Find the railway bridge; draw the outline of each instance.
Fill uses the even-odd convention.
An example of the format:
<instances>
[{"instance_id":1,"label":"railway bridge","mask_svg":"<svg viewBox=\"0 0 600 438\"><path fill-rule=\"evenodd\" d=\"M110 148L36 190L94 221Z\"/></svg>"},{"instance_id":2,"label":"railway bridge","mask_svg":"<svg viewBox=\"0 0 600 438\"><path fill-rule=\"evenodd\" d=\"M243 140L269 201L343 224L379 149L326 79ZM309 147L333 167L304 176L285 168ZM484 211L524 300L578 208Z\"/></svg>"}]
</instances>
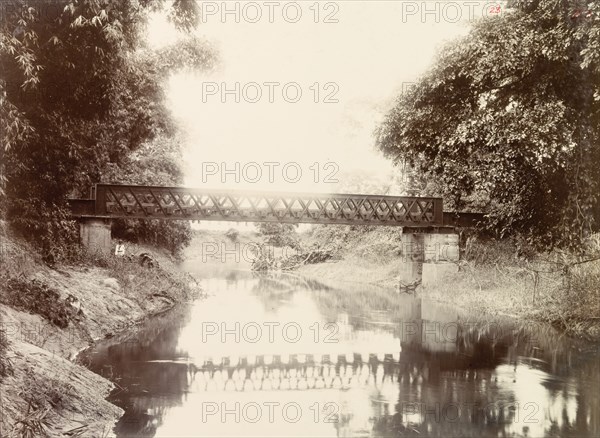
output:
<instances>
[{"instance_id":1,"label":"railway bridge","mask_svg":"<svg viewBox=\"0 0 600 438\"><path fill-rule=\"evenodd\" d=\"M402 287L412 288L420 284L422 264L427 257L425 249L427 245L446 246L444 255L437 249L432 255L433 259L458 260L458 241L455 228L472 226L482 219L482 214L443 212L443 198L371 195L361 194L335 194L243 191L174 187L105 184L96 184L92 189L90 199L70 199L72 215L80 220L80 233L82 245L90 250L109 253L111 249L111 219L121 218L214 221L300 223L309 224L391 226L403 227L403 248L409 248L405 255L411 255L405 260L406 275L409 279Z\"/></svg>"}]
</instances>

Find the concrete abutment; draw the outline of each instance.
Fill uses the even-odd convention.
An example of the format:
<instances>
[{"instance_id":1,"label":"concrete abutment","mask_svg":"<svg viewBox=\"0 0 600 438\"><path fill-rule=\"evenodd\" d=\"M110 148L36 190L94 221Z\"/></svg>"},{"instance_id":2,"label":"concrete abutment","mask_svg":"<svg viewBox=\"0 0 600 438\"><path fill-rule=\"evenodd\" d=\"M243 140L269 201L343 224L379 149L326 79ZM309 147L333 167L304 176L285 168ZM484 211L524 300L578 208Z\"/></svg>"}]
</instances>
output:
<instances>
[{"instance_id":1,"label":"concrete abutment","mask_svg":"<svg viewBox=\"0 0 600 438\"><path fill-rule=\"evenodd\" d=\"M80 242L83 248L89 252L105 255L110 255L112 247L111 238L111 221L106 219L88 218L80 219Z\"/></svg>"},{"instance_id":2,"label":"concrete abutment","mask_svg":"<svg viewBox=\"0 0 600 438\"><path fill-rule=\"evenodd\" d=\"M408 231L402 234L402 259L399 267L398 286L400 292L417 293L423 284L433 281L445 273L456 269L456 264L459 260L459 235L455 233L417 233Z\"/></svg>"}]
</instances>

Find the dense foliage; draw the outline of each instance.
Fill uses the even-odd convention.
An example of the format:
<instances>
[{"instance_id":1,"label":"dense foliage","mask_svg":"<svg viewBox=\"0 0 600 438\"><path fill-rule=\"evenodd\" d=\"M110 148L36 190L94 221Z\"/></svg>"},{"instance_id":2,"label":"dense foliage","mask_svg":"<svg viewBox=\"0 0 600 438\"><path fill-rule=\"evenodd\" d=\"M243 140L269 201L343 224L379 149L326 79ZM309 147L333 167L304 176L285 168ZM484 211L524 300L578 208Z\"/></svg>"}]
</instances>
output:
<instances>
[{"instance_id":1,"label":"dense foliage","mask_svg":"<svg viewBox=\"0 0 600 438\"><path fill-rule=\"evenodd\" d=\"M137 184L171 186L183 183L183 174L180 164L183 159L180 148L181 140L177 135L168 135L159 134L155 139L142 145L136 150L128 154L118 163L108 163L99 181L108 183L116 181L125 184ZM175 254L190 243L192 234L189 221L174 221L154 219L119 219L113 220L112 229L112 237L140 243L148 243L165 248Z\"/></svg>"},{"instance_id":2,"label":"dense foliage","mask_svg":"<svg viewBox=\"0 0 600 438\"><path fill-rule=\"evenodd\" d=\"M440 194L450 201L450 207L485 211L488 215L487 225L501 235L520 235L540 248L548 249L554 246L578 247L584 236L599 228L600 221L600 63L600 2L582 3L553 0L513 1L502 16L478 21L467 36L444 47L432 69L423 76L415 87L401 96L378 131L378 147L395 162L408 162L430 179L440 182Z\"/></svg>"},{"instance_id":3,"label":"dense foliage","mask_svg":"<svg viewBox=\"0 0 600 438\"><path fill-rule=\"evenodd\" d=\"M265 245L272 247L283 247L287 246L293 248L299 248L299 241L296 229L299 225L295 224L290 224L273 222L255 223L257 232L262 238Z\"/></svg>"},{"instance_id":4,"label":"dense foliage","mask_svg":"<svg viewBox=\"0 0 600 438\"><path fill-rule=\"evenodd\" d=\"M0 149L0 194L3 212L17 230L41 243L45 252L52 253L59 244L73 239L75 227L68 217L66 197L87 195L92 183L101 181L170 184L181 183L181 171L172 154L178 150L176 128L166 106L163 85L171 73L183 68L211 68L216 56L207 44L185 34L177 46L153 50L145 44L145 32L149 14L168 6L170 19L183 31L192 29L197 21L196 2L189 0L166 2L141 0L63 0L48 2L16 0L3 2L0 20L0 110L2 145ZM189 240L188 224L157 224L149 233L153 235L160 233L162 240L176 239L165 244L174 248ZM145 225L128 226L137 239L144 239Z\"/></svg>"},{"instance_id":5,"label":"dense foliage","mask_svg":"<svg viewBox=\"0 0 600 438\"><path fill-rule=\"evenodd\" d=\"M38 314L58 327L65 328L69 326L69 322L77 319L77 311L67 302L60 299L60 293L37 280L26 280L18 278L3 278L4 288L3 292L0 296L0 303L5 304L13 308L34 314Z\"/></svg>"}]
</instances>

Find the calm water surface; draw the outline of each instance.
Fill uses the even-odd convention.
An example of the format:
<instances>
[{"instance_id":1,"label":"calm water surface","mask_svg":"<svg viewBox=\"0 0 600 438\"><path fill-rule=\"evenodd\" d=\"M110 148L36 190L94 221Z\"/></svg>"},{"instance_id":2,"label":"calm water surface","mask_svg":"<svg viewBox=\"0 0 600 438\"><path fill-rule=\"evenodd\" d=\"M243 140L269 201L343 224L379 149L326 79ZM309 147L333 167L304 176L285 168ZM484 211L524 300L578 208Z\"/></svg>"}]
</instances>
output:
<instances>
[{"instance_id":1,"label":"calm water surface","mask_svg":"<svg viewBox=\"0 0 600 438\"><path fill-rule=\"evenodd\" d=\"M551 329L537 326L519 327L510 322L479 322L456 309L375 288L341 286L332 289L310 280L284 275L262 275L225 269L205 271L196 271L208 296L147 322L138 332L102 342L80 358L91 368L119 385L109 399L126 411L114 430L118 437L287 437L438 436L442 437L525 436L600 436L600 366L598 348L565 338ZM192 263L183 268L195 272Z\"/></svg>"}]
</instances>

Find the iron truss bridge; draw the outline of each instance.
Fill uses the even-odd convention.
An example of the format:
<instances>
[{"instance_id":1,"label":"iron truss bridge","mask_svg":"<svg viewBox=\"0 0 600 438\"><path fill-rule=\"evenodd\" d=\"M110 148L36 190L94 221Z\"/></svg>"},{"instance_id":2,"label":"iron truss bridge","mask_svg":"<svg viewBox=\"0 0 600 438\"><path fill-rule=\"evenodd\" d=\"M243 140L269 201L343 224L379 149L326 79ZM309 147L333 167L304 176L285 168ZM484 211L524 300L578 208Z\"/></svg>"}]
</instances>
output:
<instances>
[{"instance_id":1,"label":"iron truss bridge","mask_svg":"<svg viewBox=\"0 0 600 438\"><path fill-rule=\"evenodd\" d=\"M241 191L129 185L97 184L93 190L91 199L70 199L73 216L85 218L128 218L215 221L298 223L426 227L454 226L453 219L448 213L443 213L443 198L425 197L405 197L351 194L330 194Z\"/></svg>"}]
</instances>

